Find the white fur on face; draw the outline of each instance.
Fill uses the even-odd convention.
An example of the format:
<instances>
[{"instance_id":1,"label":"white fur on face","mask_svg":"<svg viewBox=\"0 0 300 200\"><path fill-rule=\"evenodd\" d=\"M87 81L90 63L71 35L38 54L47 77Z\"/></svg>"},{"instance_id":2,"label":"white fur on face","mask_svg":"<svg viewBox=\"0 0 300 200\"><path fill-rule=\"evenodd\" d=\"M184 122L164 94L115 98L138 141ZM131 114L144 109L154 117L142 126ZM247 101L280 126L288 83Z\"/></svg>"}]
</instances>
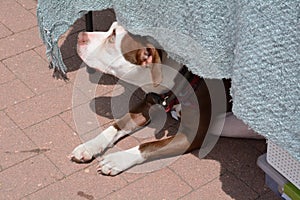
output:
<instances>
[{"instance_id":1,"label":"white fur on face","mask_svg":"<svg viewBox=\"0 0 300 200\"><path fill-rule=\"evenodd\" d=\"M102 72L113 75L120 79L135 85L139 86L147 92L155 92L160 93L164 91L169 90L173 87L174 83L173 80L176 75L176 70L175 73L170 73L166 67L162 67L163 71L163 75L164 79L160 86L153 88L150 69L131 63L124 58L121 49L121 44L123 39L126 34L128 34L126 30L115 21L110 27L109 31L105 32L87 32L85 33L88 39L88 41L84 43L77 43L77 51L82 60L86 63L89 67L97 69ZM116 34L115 40L112 44L108 39L113 32L114 30Z\"/></svg>"},{"instance_id":2,"label":"white fur on face","mask_svg":"<svg viewBox=\"0 0 300 200\"><path fill-rule=\"evenodd\" d=\"M82 60L90 67L100 70L102 72L113 75L120 79L124 80L133 84L138 85L147 83L151 83L151 78L150 70L137 65L131 63L124 58L121 49L121 44L122 40L127 32L125 29L116 22L114 22L111 26L109 31L105 32L89 32L85 33L88 38L88 42L81 44L77 44L77 51ZM114 30L116 34L115 41L112 43L107 40Z\"/></svg>"},{"instance_id":3,"label":"white fur on face","mask_svg":"<svg viewBox=\"0 0 300 200\"><path fill-rule=\"evenodd\" d=\"M122 39L127 32L120 26L115 22L111 26L109 31L105 32L86 32L88 40L85 44L77 44L77 50L79 55L86 64L91 67L99 70L103 72L117 76L118 72L118 67L121 70L125 68L129 69L134 66L129 65L128 61L126 61L122 55L121 48L120 49ZM114 43L109 42L108 38L115 29L116 34L116 38Z\"/></svg>"}]
</instances>

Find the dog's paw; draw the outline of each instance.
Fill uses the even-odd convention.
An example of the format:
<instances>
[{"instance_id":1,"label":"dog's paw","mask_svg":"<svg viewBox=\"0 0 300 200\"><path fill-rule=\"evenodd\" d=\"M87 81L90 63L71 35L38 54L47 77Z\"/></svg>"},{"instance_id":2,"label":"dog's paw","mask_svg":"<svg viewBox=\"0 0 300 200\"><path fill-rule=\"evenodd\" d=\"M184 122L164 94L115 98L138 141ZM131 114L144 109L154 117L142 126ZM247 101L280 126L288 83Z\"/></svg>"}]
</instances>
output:
<instances>
[{"instance_id":1,"label":"dog's paw","mask_svg":"<svg viewBox=\"0 0 300 200\"><path fill-rule=\"evenodd\" d=\"M127 150L109 154L103 157L99 164L98 171L98 172L103 174L105 175L109 175L113 176L118 174L135 165L144 162L145 160L142 156L138 148L139 147L134 147L134 148Z\"/></svg>"},{"instance_id":2,"label":"dog's paw","mask_svg":"<svg viewBox=\"0 0 300 200\"><path fill-rule=\"evenodd\" d=\"M102 150L101 147L100 147L93 142L91 141L88 142L83 144L82 144L78 146L74 149L69 157L72 161L81 163L91 161L94 157L96 155L100 153L101 153Z\"/></svg>"}]
</instances>

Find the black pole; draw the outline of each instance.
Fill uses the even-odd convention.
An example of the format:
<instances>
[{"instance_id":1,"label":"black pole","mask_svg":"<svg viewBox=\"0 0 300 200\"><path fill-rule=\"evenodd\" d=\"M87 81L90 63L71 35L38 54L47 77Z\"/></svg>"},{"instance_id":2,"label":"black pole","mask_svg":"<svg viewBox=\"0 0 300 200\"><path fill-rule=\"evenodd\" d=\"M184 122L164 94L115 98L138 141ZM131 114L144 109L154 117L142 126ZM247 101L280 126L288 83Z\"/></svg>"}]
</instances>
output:
<instances>
[{"instance_id":1,"label":"black pole","mask_svg":"<svg viewBox=\"0 0 300 200\"><path fill-rule=\"evenodd\" d=\"M91 32L93 31L93 15L92 11L89 11L86 15L86 31Z\"/></svg>"},{"instance_id":2,"label":"black pole","mask_svg":"<svg viewBox=\"0 0 300 200\"><path fill-rule=\"evenodd\" d=\"M90 11L85 15L86 19L86 31L88 32L92 32L93 30L93 15L92 11ZM87 66L86 71L90 74L92 74L96 72L96 70Z\"/></svg>"}]
</instances>

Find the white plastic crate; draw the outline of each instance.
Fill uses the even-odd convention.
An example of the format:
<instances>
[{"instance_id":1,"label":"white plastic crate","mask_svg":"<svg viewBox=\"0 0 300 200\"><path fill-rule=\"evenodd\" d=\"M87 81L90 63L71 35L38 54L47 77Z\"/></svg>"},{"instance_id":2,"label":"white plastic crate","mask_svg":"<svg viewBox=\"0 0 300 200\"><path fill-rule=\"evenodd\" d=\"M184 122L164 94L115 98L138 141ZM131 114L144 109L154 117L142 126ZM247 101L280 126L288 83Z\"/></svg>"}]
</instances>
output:
<instances>
[{"instance_id":1,"label":"white plastic crate","mask_svg":"<svg viewBox=\"0 0 300 200\"><path fill-rule=\"evenodd\" d=\"M268 142L267 149L267 162L275 169L281 174L298 188L300 188L300 163L296 160L287 152L269 140Z\"/></svg>"}]
</instances>

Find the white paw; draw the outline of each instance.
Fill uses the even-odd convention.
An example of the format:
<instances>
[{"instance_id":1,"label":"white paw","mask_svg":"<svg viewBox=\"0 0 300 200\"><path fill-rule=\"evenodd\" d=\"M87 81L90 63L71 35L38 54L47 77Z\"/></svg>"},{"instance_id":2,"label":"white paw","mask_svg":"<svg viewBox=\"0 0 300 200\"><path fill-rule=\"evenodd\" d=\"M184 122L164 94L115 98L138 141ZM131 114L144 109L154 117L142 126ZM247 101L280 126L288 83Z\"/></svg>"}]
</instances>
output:
<instances>
[{"instance_id":1,"label":"white paw","mask_svg":"<svg viewBox=\"0 0 300 200\"><path fill-rule=\"evenodd\" d=\"M101 145L97 144L94 140L91 140L78 146L73 150L70 156L70 158L72 161L79 162L87 162L93 159L95 155L100 154L102 150Z\"/></svg>"},{"instance_id":2,"label":"white paw","mask_svg":"<svg viewBox=\"0 0 300 200\"><path fill-rule=\"evenodd\" d=\"M145 161L145 160L142 156L139 150L139 146L132 148L127 150L114 153L104 156L102 160L100 161L98 171L103 174L108 175L114 176L127 169L137 164L139 164Z\"/></svg>"},{"instance_id":3,"label":"white paw","mask_svg":"<svg viewBox=\"0 0 300 200\"><path fill-rule=\"evenodd\" d=\"M69 156L72 161L79 162L87 162L91 160L98 154L99 154L113 143L118 131L113 127L111 126L105 130L95 138L87 142L76 147L73 151L70 156Z\"/></svg>"}]
</instances>

